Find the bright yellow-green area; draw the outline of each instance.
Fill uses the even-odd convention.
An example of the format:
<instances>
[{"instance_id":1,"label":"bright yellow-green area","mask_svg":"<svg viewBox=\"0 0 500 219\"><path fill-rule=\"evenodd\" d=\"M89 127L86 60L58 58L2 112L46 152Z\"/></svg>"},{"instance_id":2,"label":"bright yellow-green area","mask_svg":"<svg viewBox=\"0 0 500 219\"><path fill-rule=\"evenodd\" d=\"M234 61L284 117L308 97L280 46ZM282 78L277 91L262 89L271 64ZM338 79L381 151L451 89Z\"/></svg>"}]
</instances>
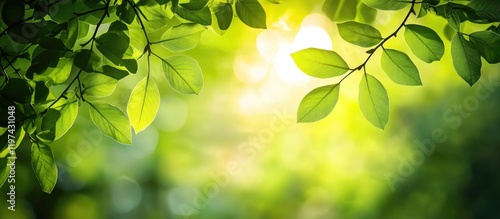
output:
<instances>
[{"instance_id":1,"label":"bright yellow-green area","mask_svg":"<svg viewBox=\"0 0 500 219\"><path fill-rule=\"evenodd\" d=\"M159 89L161 100L158 114L151 126L133 137L133 146L122 145L100 133L90 119L87 105L79 108L79 116L71 130L52 145L59 169L59 181L52 195L42 195L29 166L17 165L17 210L14 216L7 209L3 199L0 211L1 218L32 218L36 212L25 200L56 203L54 208L43 210L57 219L126 218L202 218L206 219L237 218L315 219L340 218L472 218L492 218L494 214L488 206L499 197L490 197L489 190L498 193L500 141L500 118L499 65L483 64L482 79L471 88L454 71L449 50L450 42L442 35L446 21L431 14L422 19L410 18L409 23L424 23L436 31L445 42L445 54L441 61L427 64L413 55L405 43L403 31L386 44L386 48L400 50L408 54L418 68L423 86L410 87L396 84L389 79L380 66L381 51L377 52L367 66L368 73L379 79L389 93L390 119L384 131L374 127L363 117L358 104L358 87L363 72L355 72L341 84L339 102L327 118L315 123L296 124L296 112L301 99L314 88L338 82L339 78L327 79L314 79L301 72L294 64L289 54L310 47L332 49L341 55L351 67L360 65L367 58L366 49L349 44L339 37L336 25L321 13L321 1L284 0L279 6L262 1L268 16L268 30L249 29L236 19L223 37L210 30L203 33L196 49L186 52L200 63L205 81L199 95L182 95L172 90L162 74L161 65L152 66L152 78ZM146 74L146 60L141 58L139 73L120 81L115 92L106 100L125 111L131 90ZM380 11L373 25L385 37L396 29L408 11L404 9L398 12ZM483 29L488 26L464 24L464 32Z\"/></svg>"}]
</instances>

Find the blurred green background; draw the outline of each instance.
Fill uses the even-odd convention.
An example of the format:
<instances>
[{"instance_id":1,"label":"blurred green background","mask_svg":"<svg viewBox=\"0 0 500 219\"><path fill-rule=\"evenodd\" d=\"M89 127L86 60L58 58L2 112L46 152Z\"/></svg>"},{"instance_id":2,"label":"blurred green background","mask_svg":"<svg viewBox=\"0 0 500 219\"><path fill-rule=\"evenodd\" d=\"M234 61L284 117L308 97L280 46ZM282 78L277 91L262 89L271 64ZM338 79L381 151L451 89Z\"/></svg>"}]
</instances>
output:
<instances>
[{"instance_id":1,"label":"blurred green background","mask_svg":"<svg viewBox=\"0 0 500 219\"><path fill-rule=\"evenodd\" d=\"M384 83L390 96L391 116L386 130L379 130L366 121L358 108L357 91L360 74L351 75L342 87L340 100L332 114L322 121L311 124L296 124L295 111L303 96L314 87L335 82L309 78L295 67L289 54L302 48L314 47L336 50L352 67L367 58L364 50L346 43L338 36L336 26L321 13L322 1L284 1L280 6L262 2L268 14L268 30L247 29L238 19L222 37L211 31L204 32L199 47L187 53L200 61L205 77L205 87L199 96L185 96L172 91L159 73L156 79L161 88L162 101L159 113L152 126L134 137L134 147L121 145L102 135L89 119L87 106L81 107L79 117L70 132L52 145L59 167L59 182L51 195L42 193L29 164L29 147L26 143L18 149L16 180L16 212L7 211L7 202L1 201L0 218L82 219L105 218L204 218L208 219L239 218L298 218L302 219L353 218L500 218L499 198L500 192L500 86L499 65L484 65L481 82L470 88L453 70L449 53L449 41L445 40L447 51L442 61L428 64L413 58L419 68L424 87L407 87L394 84L381 71L377 54L367 67L369 71ZM396 12L379 12L374 25L386 36L398 26L407 10ZM120 82L119 90L107 100L124 107L133 86L144 75L139 73ZM410 23L426 22L444 38L443 31L446 21L431 15L419 20L412 17ZM399 37L389 42L387 46L409 52L403 40ZM465 25L466 30L486 29L482 26ZM0 189L6 200L6 187Z\"/></svg>"}]
</instances>

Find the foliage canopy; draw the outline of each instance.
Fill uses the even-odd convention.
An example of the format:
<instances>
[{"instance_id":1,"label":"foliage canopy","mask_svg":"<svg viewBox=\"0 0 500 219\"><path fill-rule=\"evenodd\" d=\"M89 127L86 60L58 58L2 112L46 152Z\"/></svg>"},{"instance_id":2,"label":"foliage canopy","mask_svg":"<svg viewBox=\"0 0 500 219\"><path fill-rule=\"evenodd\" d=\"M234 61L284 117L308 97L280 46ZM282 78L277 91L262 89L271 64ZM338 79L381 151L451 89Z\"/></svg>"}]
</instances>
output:
<instances>
[{"instance_id":1,"label":"foliage canopy","mask_svg":"<svg viewBox=\"0 0 500 219\"><path fill-rule=\"evenodd\" d=\"M183 94L199 94L203 87L203 72L195 59L181 53L196 47L202 33L209 28L220 34L229 28L235 16L250 28L266 28L266 13L259 0L233 0L229 1L211 0L93 0L89 1L69 0L38 0L30 1L6 0L1 2L0 41L0 137L5 144L0 146L0 157L2 165L0 173L0 185L6 181L8 168L5 161L25 137L31 144L32 167L43 191L50 194L57 181L57 167L49 144L63 136L72 127L82 104L88 105L91 119L104 134L123 144L131 144L132 128L137 134L148 127L154 119L160 107L160 93L151 71L153 63L161 63L161 73L173 89ZM422 85L418 68L411 60L415 57L427 63L440 61L446 51L443 41L435 31L426 26L407 23L410 16L422 17L433 14L447 20L447 30L453 32L450 49L455 70L471 87L481 76L482 59L489 63L500 63L500 2L495 0L447 1L431 0L413 1L381 0L326 0L323 6L323 12L337 24L339 35L347 42L367 49L367 59L353 68L335 51L310 48L291 54L297 66L306 74L322 79L341 77L339 82L313 89L300 103L297 116L298 122L314 122L326 117L334 108L338 101L342 81L358 70L363 73L359 86L359 103L362 113L374 126L383 129L389 121L389 97L385 88L379 80L367 72L366 65L379 50L382 68L391 80L398 84L413 86ZM112 105L101 100L114 92L118 82L129 75L138 73L140 59L146 59L147 74L137 83L130 96L126 107ZM371 24L375 19L378 10L402 10L406 8L408 12L394 32L385 37ZM411 54L384 47L387 41L399 35L405 39ZM485 30L472 33L463 33L461 27L465 24L493 24ZM63 92L56 92L55 86L64 86ZM168 50L168 55L156 51L160 48ZM15 122L9 123L9 116L15 116ZM281 1L267 0L273 4Z\"/></svg>"}]
</instances>

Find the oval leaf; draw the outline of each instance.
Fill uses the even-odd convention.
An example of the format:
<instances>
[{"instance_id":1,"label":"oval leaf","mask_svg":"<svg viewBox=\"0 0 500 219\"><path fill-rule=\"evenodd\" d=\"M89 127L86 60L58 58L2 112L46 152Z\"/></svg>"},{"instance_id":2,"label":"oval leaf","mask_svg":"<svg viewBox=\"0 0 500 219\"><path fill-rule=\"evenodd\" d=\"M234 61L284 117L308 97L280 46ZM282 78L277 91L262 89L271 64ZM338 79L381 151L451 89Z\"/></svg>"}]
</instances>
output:
<instances>
[{"instance_id":1,"label":"oval leaf","mask_svg":"<svg viewBox=\"0 0 500 219\"><path fill-rule=\"evenodd\" d=\"M190 57L183 55L176 55L163 60L163 69L167 80L171 87L181 93L186 94L198 94L203 86L203 78L202 71L197 61Z\"/></svg>"},{"instance_id":2,"label":"oval leaf","mask_svg":"<svg viewBox=\"0 0 500 219\"><path fill-rule=\"evenodd\" d=\"M58 173L57 167L55 162L51 148L47 145L40 142L33 142L31 149L31 159L32 167L41 187L42 191L50 194L55 186L57 181Z\"/></svg>"},{"instance_id":3,"label":"oval leaf","mask_svg":"<svg viewBox=\"0 0 500 219\"><path fill-rule=\"evenodd\" d=\"M258 28L265 29L267 28L266 21L266 14L263 8L260 3L256 0L236 0L235 9L236 7L236 12L241 21L244 23L248 26L254 28Z\"/></svg>"},{"instance_id":4,"label":"oval leaf","mask_svg":"<svg viewBox=\"0 0 500 219\"><path fill-rule=\"evenodd\" d=\"M21 22L24 18L25 14L24 1L14 0L8 0L4 2L2 9L2 19L5 24L9 26L16 23Z\"/></svg>"},{"instance_id":5,"label":"oval leaf","mask_svg":"<svg viewBox=\"0 0 500 219\"><path fill-rule=\"evenodd\" d=\"M403 2L405 1L397 0L362 0L365 4L369 6L377 9L386 10L399 10L407 6L408 5L410 5L411 1Z\"/></svg>"},{"instance_id":6,"label":"oval leaf","mask_svg":"<svg viewBox=\"0 0 500 219\"><path fill-rule=\"evenodd\" d=\"M427 27L419 25L406 25L404 34L405 40L407 44L415 56L419 58L423 61L429 63L440 60L444 54L444 43L435 31Z\"/></svg>"},{"instance_id":7,"label":"oval leaf","mask_svg":"<svg viewBox=\"0 0 500 219\"><path fill-rule=\"evenodd\" d=\"M364 24L353 21L342 23L337 24L339 31L339 35L346 41L353 44L363 47L370 47L378 44L383 39L380 32L375 28L367 24Z\"/></svg>"},{"instance_id":8,"label":"oval leaf","mask_svg":"<svg viewBox=\"0 0 500 219\"><path fill-rule=\"evenodd\" d=\"M161 45L166 48L173 52L179 52L187 50L192 49L197 45L202 33L205 29L204 27L198 24L188 23L184 23L186 24L181 24L177 26L172 27L172 28L165 32L161 38Z\"/></svg>"},{"instance_id":9,"label":"oval leaf","mask_svg":"<svg viewBox=\"0 0 500 219\"><path fill-rule=\"evenodd\" d=\"M475 32L469 35L469 39L476 49L479 51L481 55L487 62L491 64L500 62L500 34L496 33L492 31L481 31L479 32Z\"/></svg>"},{"instance_id":10,"label":"oval leaf","mask_svg":"<svg viewBox=\"0 0 500 219\"><path fill-rule=\"evenodd\" d=\"M340 84L334 84L316 88L313 90L304 97L299 106L297 114L297 121L303 123L314 122L324 118L329 115L334 108L338 100L339 96Z\"/></svg>"},{"instance_id":11,"label":"oval leaf","mask_svg":"<svg viewBox=\"0 0 500 219\"><path fill-rule=\"evenodd\" d=\"M303 50L299 51L291 55L294 60L296 65L300 69L305 73L311 76L319 78L328 78L332 77L339 76L346 73L349 69L348 65L337 53L333 51L325 50L314 48L310 48Z\"/></svg>"},{"instance_id":12,"label":"oval leaf","mask_svg":"<svg viewBox=\"0 0 500 219\"><path fill-rule=\"evenodd\" d=\"M233 9L230 3L224 3L224 4L216 9L215 14L215 15L217 19L217 23L220 30L227 30L229 27L232 21L233 15Z\"/></svg>"},{"instance_id":13,"label":"oval leaf","mask_svg":"<svg viewBox=\"0 0 500 219\"><path fill-rule=\"evenodd\" d=\"M375 126L379 128L384 129L388 121L389 117L389 100L387 92L381 83L374 77L366 73L362 78L359 87L359 105L362 113L367 120Z\"/></svg>"},{"instance_id":14,"label":"oval leaf","mask_svg":"<svg viewBox=\"0 0 500 219\"><path fill-rule=\"evenodd\" d=\"M417 68L411 60L405 53L395 50L389 49L385 49L382 54L381 63L382 68L386 73L389 77L392 80L396 83L403 85L422 85L421 78L420 80L419 72Z\"/></svg>"},{"instance_id":15,"label":"oval leaf","mask_svg":"<svg viewBox=\"0 0 500 219\"><path fill-rule=\"evenodd\" d=\"M480 69L482 65L481 61L480 54L473 46L470 42L465 39L461 34L456 34L453 38L451 44L451 53L454 67L459 76L463 78L470 86L474 85L479 79L481 75Z\"/></svg>"},{"instance_id":16,"label":"oval leaf","mask_svg":"<svg viewBox=\"0 0 500 219\"><path fill-rule=\"evenodd\" d=\"M78 99L75 94L74 92L68 92L65 96L69 98L68 99L60 105L55 106L54 108L58 109L60 112L60 116L56 123L55 124L55 140L56 140L63 136L72 126L77 117L79 108ZM60 101L57 103L61 102L63 101Z\"/></svg>"},{"instance_id":17,"label":"oval leaf","mask_svg":"<svg viewBox=\"0 0 500 219\"><path fill-rule=\"evenodd\" d=\"M95 125L106 135L111 137L120 143L125 144L132 144L131 135L130 124L128 119L122 111L116 107L106 103L90 103L90 116Z\"/></svg>"},{"instance_id":18,"label":"oval leaf","mask_svg":"<svg viewBox=\"0 0 500 219\"><path fill-rule=\"evenodd\" d=\"M205 7L200 10L192 11L187 9L183 7L177 7L175 13L180 17L186 20L190 21L206 26L211 25L212 21L211 12L209 8Z\"/></svg>"},{"instance_id":19,"label":"oval leaf","mask_svg":"<svg viewBox=\"0 0 500 219\"><path fill-rule=\"evenodd\" d=\"M129 117L130 122L136 133L138 133L148 127L153 121L158 111L160 102L160 96L158 88L155 82L146 77L137 84L133 90L127 105L127 113Z\"/></svg>"},{"instance_id":20,"label":"oval leaf","mask_svg":"<svg viewBox=\"0 0 500 219\"><path fill-rule=\"evenodd\" d=\"M118 82L119 81L111 77L109 77L103 74L93 73L94 74L89 74L84 77L82 81L83 85L84 85L83 94L87 96L96 97L105 97L111 95L114 91L117 85Z\"/></svg>"},{"instance_id":21,"label":"oval leaf","mask_svg":"<svg viewBox=\"0 0 500 219\"><path fill-rule=\"evenodd\" d=\"M120 65L122 61L123 56L128 48L130 40L128 36L124 33L119 31L111 31L101 35L95 39L96 43L96 47L105 57L116 65Z\"/></svg>"}]
</instances>

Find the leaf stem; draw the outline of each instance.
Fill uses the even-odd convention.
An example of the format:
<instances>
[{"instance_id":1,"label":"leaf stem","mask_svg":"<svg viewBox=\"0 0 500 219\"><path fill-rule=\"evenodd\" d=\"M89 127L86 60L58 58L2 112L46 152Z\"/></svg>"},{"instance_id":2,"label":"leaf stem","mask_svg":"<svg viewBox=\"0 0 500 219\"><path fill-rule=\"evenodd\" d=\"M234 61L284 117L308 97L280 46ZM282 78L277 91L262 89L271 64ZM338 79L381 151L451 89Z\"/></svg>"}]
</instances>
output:
<instances>
[{"instance_id":1,"label":"leaf stem","mask_svg":"<svg viewBox=\"0 0 500 219\"><path fill-rule=\"evenodd\" d=\"M398 33L406 23L408 20L411 14L415 14L415 12L414 8L416 4L416 0L412 0L411 3L411 7L407 14L400 25L399 26L394 32L387 37L382 40L377 46L369 50L369 55L362 64L361 64L355 68L351 69L350 70L338 83L339 84L343 82L349 76L356 71L361 71L359 70L364 69L366 75L366 70L365 68L367 64L372 57L375 52L380 48L383 48L384 44L392 37L396 37Z\"/></svg>"}]
</instances>

